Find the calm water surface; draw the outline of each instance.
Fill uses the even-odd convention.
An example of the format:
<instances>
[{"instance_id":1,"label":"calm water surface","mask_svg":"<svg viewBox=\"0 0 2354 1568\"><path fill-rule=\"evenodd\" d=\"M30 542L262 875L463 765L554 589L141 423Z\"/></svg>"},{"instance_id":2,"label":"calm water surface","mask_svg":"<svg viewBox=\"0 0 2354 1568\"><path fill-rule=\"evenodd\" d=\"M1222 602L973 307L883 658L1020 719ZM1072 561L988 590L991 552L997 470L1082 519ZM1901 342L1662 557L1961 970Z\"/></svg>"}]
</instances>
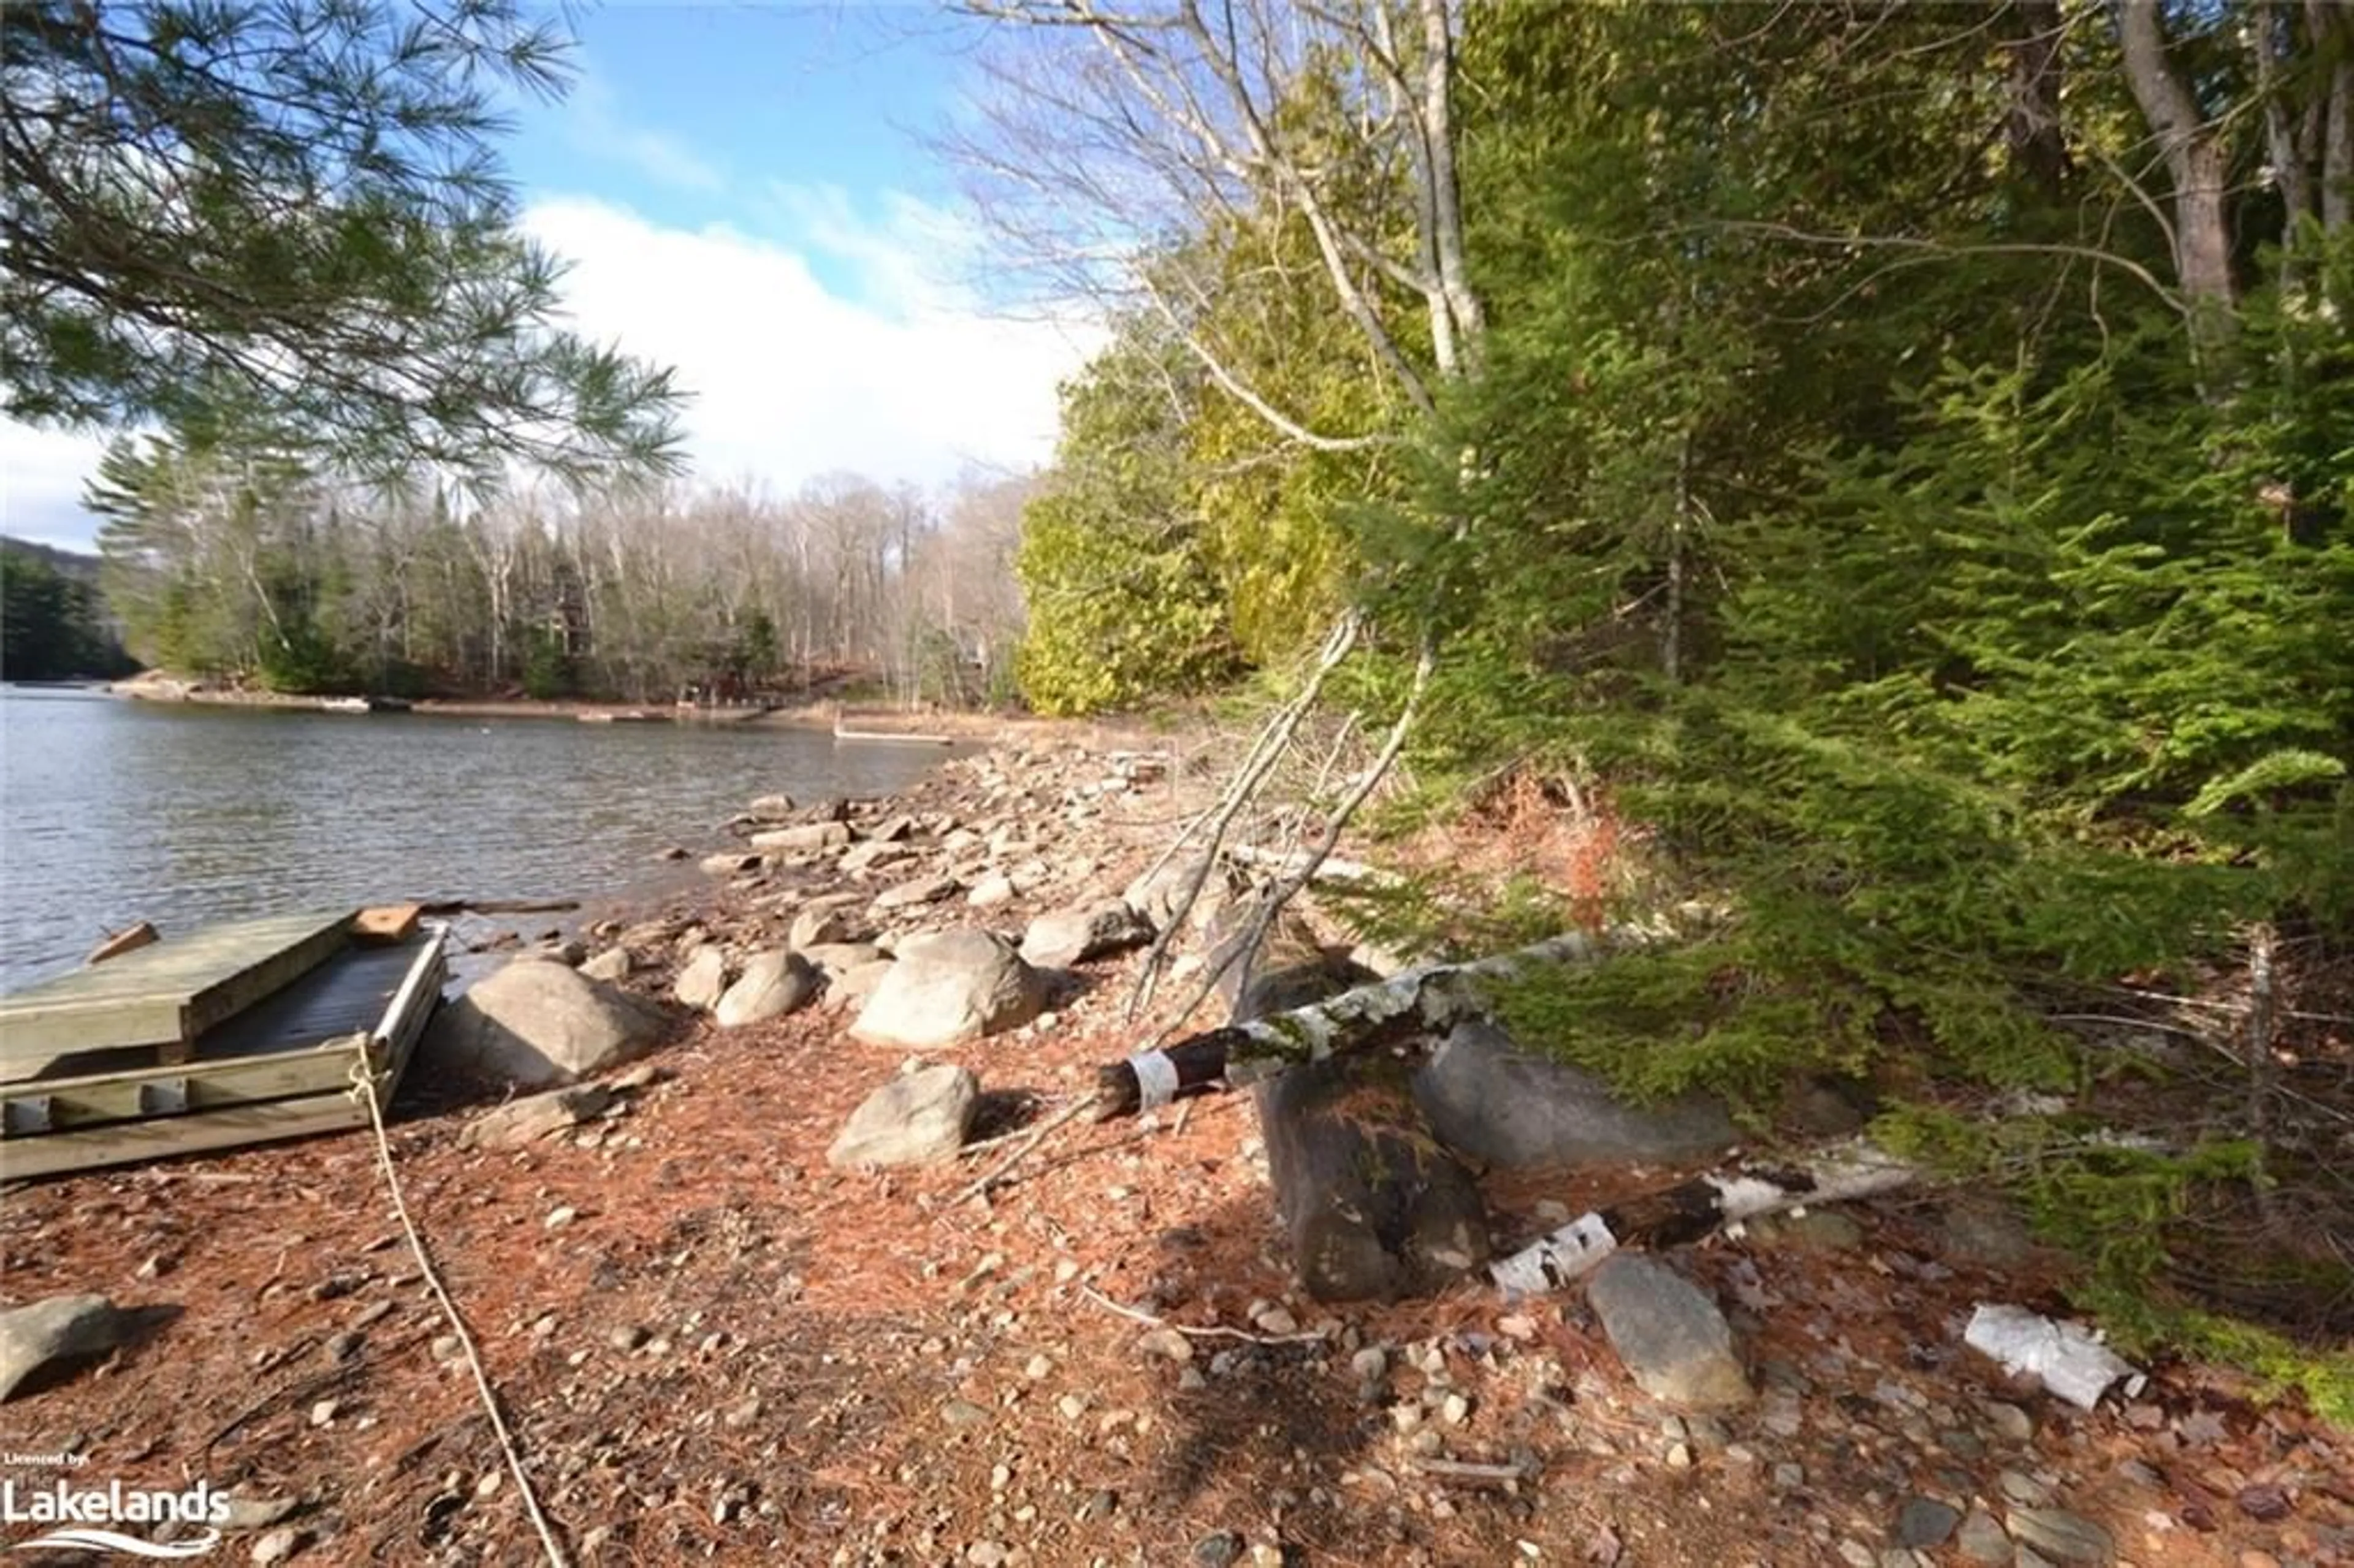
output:
<instances>
[{"instance_id":1,"label":"calm water surface","mask_svg":"<svg viewBox=\"0 0 2354 1568\"><path fill-rule=\"evenodd\" d=\"M148 918L168 938L210 919L411 899L609 898L678 876L652 858L666 844L716 849L718 827L758 794L876 796L903 787L943 758L940 747L837 742L822 732L775 727L322 714L137 703L88 692L0 687L0 990L76 966L104 931Z\"/></svg>"}]
</instances>

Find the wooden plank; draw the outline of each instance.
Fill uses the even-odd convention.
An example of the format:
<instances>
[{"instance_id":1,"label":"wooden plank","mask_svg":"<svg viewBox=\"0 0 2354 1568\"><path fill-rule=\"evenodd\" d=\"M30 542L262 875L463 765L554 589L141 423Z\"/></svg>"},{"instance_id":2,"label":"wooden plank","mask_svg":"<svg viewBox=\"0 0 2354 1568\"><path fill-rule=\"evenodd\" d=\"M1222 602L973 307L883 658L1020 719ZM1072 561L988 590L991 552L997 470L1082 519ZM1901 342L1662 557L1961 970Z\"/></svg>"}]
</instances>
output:
<instances>
[{"instance_id":1,"label":"wooden plank","mask_svg":"<svg viewBox=\"0 0 2354 1568\"><path fill-rule=\"evenodd\" d=\"M110 935L90 953L85 961L86 965L95 965L156 943L160 940L160 934L153 924L143 920L125 929Z\"/></svg>"},{"instance_id":2,"label":"wooden plank","mask_svg":"<svg viewBox=\"0 0 2354 1568\"><path fill-rule=\"evenodd\" d=\"M158 1047L171 1061L208 1028L242 1012L313 969L346 946L352 911L276 916L220 925L77 971L0 999L0 1076L24 1076L21 1068L74 1052L127 1047Z\"/></svg>"},{"instance_id":3,"label":"wooden plank","mask_svg":"<svg viewBox=\"0 0 2354 1568\"><path fill-rule=\"evenodd\" d=\"M305 1137L366 1125L366 1108L346 1090L260 1105L241 1106L59 1132L38 1137L0 1139L0 1181L11 1181L139 1162L255 1143Z\"/></svg>"},{"instance_id":4,"label":"wooden plank","mask_svg":"<svg viewBox=\"0 0 2354 1568\"><path fill-rule=\"evenodd\" d=\"M387 1105L395 1093L415 1047L441 1001L441 989L447 974L445 950L448 923L435 922L428 927L429 938L407 973L372 1038L372 1056L382 1077L380 1095Z\"/></svg>"},{"instance_id":5,"label":"wooden plank","mask_svg":"<svg viewBox=\"0 0 2354 1568\"><path fill-rule=\"evenodd\" d=\"M91 1124L170 1113L172 1107L186 1112L300 1097L344 1087L359 1055L358 1036L325 1042L308 1050L213 1062L200 1061L65 1079L38 1079L0 1086L0 1137L22 1134L20 1129L40 1128L39 1135Z\"/></svg>"}]
</instances>

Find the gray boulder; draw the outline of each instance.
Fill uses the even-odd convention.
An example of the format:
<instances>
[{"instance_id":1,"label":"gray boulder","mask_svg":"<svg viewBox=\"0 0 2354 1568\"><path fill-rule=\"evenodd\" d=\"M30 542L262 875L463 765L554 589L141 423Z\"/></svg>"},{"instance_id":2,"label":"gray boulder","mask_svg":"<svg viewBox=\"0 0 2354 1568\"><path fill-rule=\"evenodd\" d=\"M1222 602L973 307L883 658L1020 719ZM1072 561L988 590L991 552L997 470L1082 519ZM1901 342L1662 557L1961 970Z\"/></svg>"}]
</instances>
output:
<instances>
[{"instance_id":1,"label":"gray boulder","mask_svg":"<svg viewBox=\"0 0 2354 1568\"><path fill-rule=\"evenodd\" d=\"M1142 873L1123 890L1122 901L1150 922L1156 931L1166 930L1193 876L1203 870L1202 856L1174 858L1156 872ZM1204 875L1202 894L1224 893L1223 881L1214 865ZM1193 916L1196 921L1206 918L1210 911L1197 907Z\"/></svg>"},{"instance_id":2,"label":"gray boulder","mask_svg":"<svg viewBox=\"0 0 2354 1568\"><path fill-rule=\"evenodd\" d=\"M962 1144L971 1124L979 1097L979 1080L970 1070L950 1065L934 1065L903 1074L873 1093L858 1107L827 1151L828 1163L837 1169L926 1163L953 1157Z\"/></svg>"},{"instance_id":3,"label":"gray boulder","mask_svg":"<svg viewBox=\"0 0 2354 1568\"><path fill-rule=\"evenodd\" d=\"M138 1332L139 1315L121 1309L103 1295L85 1294L54 1298L0 1312L0 1402L13 1397L22 1385L68 1371L69 1364L104 1355L126 1341Z\"/></svg>"},{"instance_id":4,"label":"gray boulder","mask_svg":"<svg viewBox=\"0 0 2354 1568\"><path fill-rule=\"evenodd\" d=\"M750 816L762 821L779 821L789 817L796 808L790 797L781 794L772 794L758 798L751 801L748 810Z\"/></svg>"},{"instance_id":5,"label":"gray boulder","mask_svg":"<svg viewBox=\"0 0 2354 1568\"><path fill-rule=\"evenodd\" d=\"M759 870L764 859L759 854L737 852L727 852L706 856L699 863L701 870L706 874L717 877L728 877L743 873Z\"/></svg>"},{"instance_id":6,"label":"gray boulder","mask_svg":"<svg viewBox=\"0 0 2354 1568\"><path fill-rule=\"evenodd\" d=\"M461 1148L517 1148L601 1115L615 1100L612 1092L602 1085L583 1083L518 1098L476 1118L466 1126L459 1139Z\"/></svg>"},{"instance_id":7,"label":"gray boulder","mask_svg":"<svg viewBox=\"0 0 2354 1568\"><path fill-rule=\"evenodd\" d=\"M1417 1074L1413 1086L1435 1133L1451 1150L1491 1167L1515 1168L1623 1163L1670 1163L1705 1157L1734 1146L1738 1136L1722 1102L1697 1093L1652 1108L1628 1106L1595 1075L1524 1054L1492 1022L1474 1020L1453 1030Z\"/></svg>"},{"instance_id":8,"label":"gray boulder","mask_svg":"<svg viewBox=\"0 0 2354 1568\"><path fill-rule=\"evenodd\" d=\"M1607 1257L1588 1280L1588 1298L1610 1342L1638 1387L1653 1398L1693 1408L1729 1409L1750 1404L1755 1393L1734 1350L1732 1330L1722 1312L1707 1295L1665 1264L1645 1254L1622 1252Z\"/></svg>"},{"instance_id":9,"label":"gray boulder","mask_svg":"<svg viewBox=\"0 0 2354 1568\"><path fill-rule=\"evenodd\" d=\"M643 1054L661 1033L666 1020L652 1004L547 959L525 957L511 960L439 1011L422 1045L427 1055L445 1067L536 1088L564 1085Z\"/></svg>"},{"instance_id":10,"label":"gray boulder","mask_svg":"<svg viewBox=\"0 0 2354 1568\"><path fill-rule=\"evenodd\" d=\"M1047 988L1042 977L1002 938L977 928L960 927L907 941L853 1023L851 1033L868 1043L928 1050L993 1034L1032 1021L1044 1008Z\"/></svg>"},{"instance_id":11,"label":"gray boulder","mask_svg":"<svg viewBox=\"0 0 2354 1568\"><path fill-rule=\"evenodd\" d=\"M740 977L717 1001L714 1014L722 1027L732 1027L784 1015L801 1007L821 990L824 982L819 969L802 955L779 949L760 953L748 961Z\"/></svg>"},{"instance_id":12,"label":"gray boulder","mask_svg":"<svg viewBox=\"0 0 2354 1568\"><path fill-rule=\"evenodd\" d=\"M1122 899L1111 899L1042 915L1029 924L1020 952L1024 961L1040 968L1062 968L1150 943L1155 935L1152 924Z\"/></svg>"},{"instance_id":13,"label":"gray boulder","mask_svg":"<svg viewBox=\"0 0 2354 1568\"><path fill-rule=\"evenodd\" d=\"M695 949L675 980L673 992L679 1003L699 1011L708 1011L716 1006L726 990L727 969L725 952L716 945L705 945Z\"/></svg>"}]
</instances>

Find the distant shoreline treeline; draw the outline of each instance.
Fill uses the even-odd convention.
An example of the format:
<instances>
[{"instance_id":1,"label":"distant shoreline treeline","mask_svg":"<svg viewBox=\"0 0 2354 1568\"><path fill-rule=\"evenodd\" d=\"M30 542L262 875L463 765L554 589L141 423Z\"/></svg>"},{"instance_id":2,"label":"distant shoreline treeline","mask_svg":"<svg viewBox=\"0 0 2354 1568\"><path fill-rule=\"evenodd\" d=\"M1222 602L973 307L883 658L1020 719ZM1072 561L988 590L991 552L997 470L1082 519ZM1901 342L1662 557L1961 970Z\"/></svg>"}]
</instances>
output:
<instances>
[{"instance_id":1,"label":"distant shoreline treeline","mask_svg":"<svg viewBox=\"0 0 2354 1568\"><path fill-rule=\"evenodd\" d=\"M0 537L0 677L21 682L118 678L136 671L138 664L122 645L119 630L108 614L97 580L98 560L23 541Z\"/></svg>"},{"instance_id":2,"label":"distant shoreline treeline","mask_svg":"<svg viewBox=\"0 0 2354 1568\"><path fill-rule=\"evenodd\" d=\"M257 443L149 440L111 448L88 496L101 517L102 593L132 654L154 666L292 694L522 695L535 699L739 703L803 693L814 679L849 670L872 674L896 700L970 703L1007 694L1022 612L1011 567L1027 481L968 479L939 500L847 474L816 480L785 501L738 489L662 489L591 498L527 490L468 506L427 485L403 494L343 485Z\"/></svg>"}]
</instances>

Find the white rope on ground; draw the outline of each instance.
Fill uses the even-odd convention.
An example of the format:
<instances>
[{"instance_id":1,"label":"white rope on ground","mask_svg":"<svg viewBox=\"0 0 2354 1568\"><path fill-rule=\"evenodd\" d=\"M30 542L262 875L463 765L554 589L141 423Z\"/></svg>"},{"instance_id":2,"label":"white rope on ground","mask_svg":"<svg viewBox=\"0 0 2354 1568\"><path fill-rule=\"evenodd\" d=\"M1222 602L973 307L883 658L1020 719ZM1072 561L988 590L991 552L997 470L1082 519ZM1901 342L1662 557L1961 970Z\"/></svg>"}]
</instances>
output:
<instances>
[{"instance_id":1,"label":"white rope on ground","mask_svg":"<svg viewBox=\"0 0 2354 1568\"><path fill-rule=\"evenodd\" d=\"M397 1173L368 1054L363 1051L351 1074L356 1094L367 1109L379 1165L396 1214L424 1278L460 1344L482 1403L551 1568L569 1568L569 1563L524 1467L519 1448L503 1416L496 1394L480 1359L474 1340L435 1266L411 1215Z\"/></svg>"}]
</instances>

